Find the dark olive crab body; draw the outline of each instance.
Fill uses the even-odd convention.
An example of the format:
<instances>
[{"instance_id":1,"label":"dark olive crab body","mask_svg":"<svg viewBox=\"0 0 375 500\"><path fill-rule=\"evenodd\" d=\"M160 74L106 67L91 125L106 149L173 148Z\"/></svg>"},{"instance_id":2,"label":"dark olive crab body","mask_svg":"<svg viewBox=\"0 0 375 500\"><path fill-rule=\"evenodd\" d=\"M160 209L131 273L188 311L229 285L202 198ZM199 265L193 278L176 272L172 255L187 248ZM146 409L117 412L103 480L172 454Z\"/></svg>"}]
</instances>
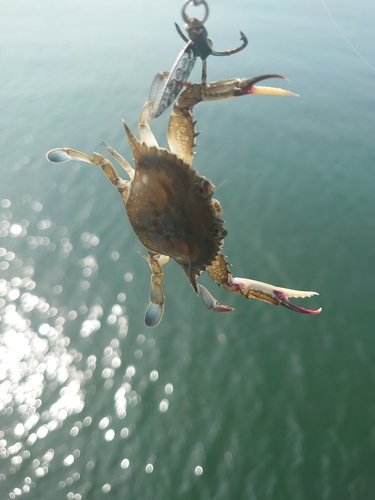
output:
<instances>
[{"instance_id":1,"label":"dark olive crab body","mask_svg":"<svg viewBox=\"0 0 375 500\"><path fill-rule=\"evenodd\" d=\"M135 170L128 197L125 205L129 220L138 238L149 251L171 257L183 268L196 290L196 277L214 262L223 244L223 240L227 233L220 218L216 200L214 205L212 201L214 186L208 179L200 175L188 164L174 154L163 148L149 147L135 138L126 126L135 161Z\"/></svg>"}]
</instances>

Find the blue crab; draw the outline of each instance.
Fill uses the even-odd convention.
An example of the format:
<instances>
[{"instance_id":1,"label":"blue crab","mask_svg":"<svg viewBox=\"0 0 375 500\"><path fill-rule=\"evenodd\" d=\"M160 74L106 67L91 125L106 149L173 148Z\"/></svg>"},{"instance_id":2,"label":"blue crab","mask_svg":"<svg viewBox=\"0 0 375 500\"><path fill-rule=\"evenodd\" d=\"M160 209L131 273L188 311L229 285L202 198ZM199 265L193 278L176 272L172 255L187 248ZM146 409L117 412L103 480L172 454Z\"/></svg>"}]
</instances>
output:
<instances>
[{"instance_id":1,"label":"blue crab","mask_svg":"<svg viewBox=\"0 0 375 500\"><path fill-rule=\"evenodd\" d=\"M121 155L105 143L101 144L127 173L130 180L121 179L113 163L101 154L94 152L92 156L70 148L58 148L47 152L47 159L54 164L73 160L86 162L101 168L106 176L118 190L123 200L129 220L136 235L148 251L147 259L152 273L149 296L149 304L146 310L145 322L150 328L158 325L163 316L165 300L162 286L164 282L163 266L172 258L182 267L194 290L208 309L218 312L230 312L233 308L219 303L207 289L196 280L205 270L217 285L248 299L255 299L306 314L318 314L322 309L312 310L306 309L291 302L290 298L312 297L317 292L293 290L245 278L233 277L222 249L227 232L222 224L220 202L213 198L214 186L211 181L197 172L193 167L193 150L197 134L194 128L193 107L201 101L221 100L241 96L257 94L296 95L279 88L256 86L258 82L270 78L285 78L279 75L266 75L245 79L231 79L207 83L204 60L201 84L188 84L173 107L168 126L168 138L169 150L159 146L150 126L154 118L160 114L158 109L168 74L160 73L156 76L150 92L150 99L142 109L139 125L140 141L135 137L125 122L123 122L135 163L134 169Z\"/></svg>"}]
</instances>

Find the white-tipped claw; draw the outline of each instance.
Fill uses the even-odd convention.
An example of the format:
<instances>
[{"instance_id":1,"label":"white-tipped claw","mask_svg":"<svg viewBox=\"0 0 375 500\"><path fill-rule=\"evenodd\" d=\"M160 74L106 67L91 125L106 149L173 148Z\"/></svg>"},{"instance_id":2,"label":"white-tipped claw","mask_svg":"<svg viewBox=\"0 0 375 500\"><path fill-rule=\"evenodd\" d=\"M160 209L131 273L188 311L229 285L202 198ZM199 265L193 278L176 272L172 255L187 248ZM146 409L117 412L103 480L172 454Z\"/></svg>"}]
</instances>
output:
<instances>
[{"instance_id":1,"label":"white-tipped claw","mask_svg":"<svg viewBox=\"0 0 375 500\"><path fill-rule=\"evenodd\" d=\"M302 291L284 288L261 282L254 280L243 278L232 278L232 285L237 288L239 293L249 299L253 298L278 305L281 305L297 312L308 314L318 314L321 312L322 308L315 310L308 309L294 304L288 298L304 298L319 295L317 292L311 291Z\"/></svg>"},{"instance_id":2,"label":"white-tipped claw","mask_svg":"<svg viewBox=\"0 0 375 500\"><path fill-rule=\"evenodd\" d=\"M272 95L285 96L296 97L300 97L299 94L283 89L274 87L258 86L253 86L250 92L248 92L249 94L260 95Z\"/></svg>"}]
</instances>

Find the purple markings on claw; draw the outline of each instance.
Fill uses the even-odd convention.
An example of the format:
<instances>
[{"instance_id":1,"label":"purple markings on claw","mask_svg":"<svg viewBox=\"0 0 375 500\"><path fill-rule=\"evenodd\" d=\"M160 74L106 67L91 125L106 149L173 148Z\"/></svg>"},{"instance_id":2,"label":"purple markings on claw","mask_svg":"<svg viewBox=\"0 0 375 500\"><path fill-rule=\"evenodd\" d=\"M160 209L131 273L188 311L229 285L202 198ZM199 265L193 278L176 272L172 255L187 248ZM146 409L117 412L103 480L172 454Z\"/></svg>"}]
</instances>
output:
<instances>
[{"instance_id":1,"label":"purple markings on claw","mask_svg":"<svg viewBox=\"0 0 375 500\"><path fill-rule=\"evenodd\" d=\"M289 300L284 292L280 290L273 290L274 295L279 299L282 305L288 308L297 312L313 315L318 314L320 313L322 309L320 308L316 310L307 309L303 307L298 306L294 304Z\"/></svg>"}]
</instances>

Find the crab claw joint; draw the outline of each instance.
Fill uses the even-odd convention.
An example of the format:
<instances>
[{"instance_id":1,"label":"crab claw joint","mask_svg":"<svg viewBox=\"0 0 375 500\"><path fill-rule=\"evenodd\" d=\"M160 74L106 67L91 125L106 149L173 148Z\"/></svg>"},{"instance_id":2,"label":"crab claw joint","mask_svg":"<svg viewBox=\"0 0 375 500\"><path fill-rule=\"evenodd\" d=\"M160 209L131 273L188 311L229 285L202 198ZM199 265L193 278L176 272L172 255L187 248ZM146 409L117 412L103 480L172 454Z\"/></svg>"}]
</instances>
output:
<instances>
[{"instance_id":1,"label":"crab claw joint","mask_svg":"<svg viewBox=\"0 0 375 500\"><path fill-rule=\"evenodd\" d=\"M276 305L281 305L287 308L300 313L315 315L320 313L322 309L312 310L293 304L288 298L301 298L310 297L318 294L317 292L309 291L301 291L278 287L265 283L253 280L242 278L233 278L230 288L233 291L249 299L253 298L265 302Z\"/></svg>"}]
</instances>

